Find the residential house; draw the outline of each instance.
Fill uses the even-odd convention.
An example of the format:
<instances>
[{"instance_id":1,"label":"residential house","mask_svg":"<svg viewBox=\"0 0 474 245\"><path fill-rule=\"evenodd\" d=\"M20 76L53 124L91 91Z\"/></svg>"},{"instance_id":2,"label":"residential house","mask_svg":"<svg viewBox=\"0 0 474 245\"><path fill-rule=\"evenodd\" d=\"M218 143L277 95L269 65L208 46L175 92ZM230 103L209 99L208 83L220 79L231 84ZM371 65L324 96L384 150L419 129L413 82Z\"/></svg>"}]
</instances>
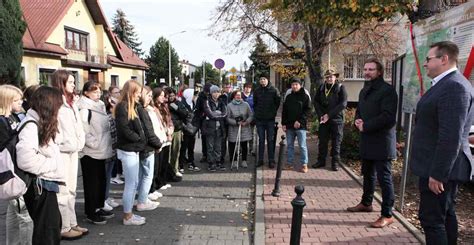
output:
<instances>
[{"instance_id":1,"label":"residential house","mask_svg":"<svg viewBox=\"0 0 474 245\"><path fill-rule=\"evenodd\" d=\"M71 71L76 79L76 89L81 91L83 83L89 80L99 81L103 89L113 85L121 87L127 80L134 79L143 84L145 76L145 71L148 67L145 62L113 34L99 3L98 0L20 0L23 16L27 24L27 29L23 37L24 53L22 64L22 74L26 86L34 84L50 84L52 72L58 69L65 69Z\"/></svg>"},{"instance_id":2,"label":"residential house","mask_svg":"<svg viewBox=\"0 0 474 245\"><path fill-rule=\"evenodd\" d=\"M187 60L178 61L182 68L181 75L182 73L182 77L179 79L184 82L184 81L188 80L189 83L188 84L189 88L193 88L195 85L195 73L198 68L197 67L197 66L191 63Z\"/></svg>"}]
</instances>

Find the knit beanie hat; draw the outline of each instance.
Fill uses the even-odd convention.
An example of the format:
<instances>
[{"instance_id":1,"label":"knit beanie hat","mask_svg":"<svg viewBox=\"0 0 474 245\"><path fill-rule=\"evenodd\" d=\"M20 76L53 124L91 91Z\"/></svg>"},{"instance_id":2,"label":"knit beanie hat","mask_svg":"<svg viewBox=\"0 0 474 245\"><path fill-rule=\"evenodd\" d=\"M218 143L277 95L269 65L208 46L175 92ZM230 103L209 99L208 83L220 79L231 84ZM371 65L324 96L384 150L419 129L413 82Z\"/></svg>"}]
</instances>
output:
<instances>
[{"instance_id":1,"label":"knit beanie hat","mask_svg":"<svg viewBox=\"0 0 474 245\"><path fill-rule=\"evenodd\" d=\"M220 88L218 86L214 85L213 84L210 88L210 94L212 94L216 92L220 92Z\"/></svg>"}]
</instances>

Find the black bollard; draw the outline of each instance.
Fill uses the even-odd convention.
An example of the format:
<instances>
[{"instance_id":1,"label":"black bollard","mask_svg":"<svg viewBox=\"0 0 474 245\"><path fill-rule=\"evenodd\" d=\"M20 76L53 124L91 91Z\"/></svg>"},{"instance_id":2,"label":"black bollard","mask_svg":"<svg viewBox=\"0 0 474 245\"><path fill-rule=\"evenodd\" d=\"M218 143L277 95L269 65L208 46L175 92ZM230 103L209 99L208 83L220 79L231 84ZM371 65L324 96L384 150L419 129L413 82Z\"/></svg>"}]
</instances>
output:
<instances>
[{"instance_id":1,"label":"black bollard","mask_svg":"<svg viewBox=\"0 0 474 245\"><path fill-rule=\"evenodd\" d=\"M293 207L292 222L291 230L290 245L299 245L300 243L301 231L302 221L303 209L306 204L304 198L303 200L302 195L304 191L304 186L299 185L295 187L295 191L297 195L292 201L291 203Z\"/></svg>"},{"instance_id":2,"label":"black bollard","mask_svg":"<svg viewBox=\"0 0 474 245\"><path fill-rule=\"evenodd\" d=\"M275 184L274 188L271 194L271 195L275 197L279 197L280 195L280 183L282 168L283 155L285 151L286 145L286 138L284 134L283 136L282 134L281 139L278 158L276 175Z\"/></svg>"},{"instance_id":3,"label":"black bollard","mask_svg":"<svg viewBox=\"0 0 474 245\"><path fill-rule=\"evenodd\" d=\"M275 152L277 140L278 130L278 122L275 122L274 128L273 143L273 152Z\"/></svg>"}]
</instances>

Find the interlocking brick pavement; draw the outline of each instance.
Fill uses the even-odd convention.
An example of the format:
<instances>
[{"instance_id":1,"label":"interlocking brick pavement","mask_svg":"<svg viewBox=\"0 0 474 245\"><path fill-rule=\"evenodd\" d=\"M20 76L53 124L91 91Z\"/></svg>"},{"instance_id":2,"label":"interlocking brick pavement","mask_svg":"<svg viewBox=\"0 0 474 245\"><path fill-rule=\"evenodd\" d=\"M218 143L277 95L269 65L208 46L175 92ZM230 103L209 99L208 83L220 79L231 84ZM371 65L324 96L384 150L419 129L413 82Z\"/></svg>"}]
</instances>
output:
<instances>
[{"instance_id":1,"label":"interlocking brick pavement","mask_svg":"<svg viewBox=\"0 0 474 245\"><path fill-rule=\"evenodd\" d=\"M279 198L271 196L274 185L276 171L265 167L263 171L263 188L265 231L265 244L289 244L291 228L292 210L291 202L296 195L293 188L297 185L302 185L306 188L302 196L306 202L303 212L303 217L301 237L301 244L420 244L416 237L411 233L397 220L390 226L380 229L369 227L369 223L374 221L380 216L380 204L374 201L374 213L350 213L345 210L348 206L353 206L360 202L362 187L347 173L341 169L337 172L330 171L329 168L323 169L314 169L310 168L308 173L302 173L291 170L283 170L281 180L281 194ZM316 161L316 139L308 138L310 165Z\"/></svg>"},{"instance_id":2,"label":"interlocking brick pavement","mask_svg":"<svg viewBox=\"0 0 474 245\"><path fill-rule=\"evenodd\" d=\"M224 244L239 245L250 244L253 237L251 232L252 226L244 213L249 212L249 206L253 197L254 181L254 164L249 162L249 169L240 168L238 172L228 170L224 172L209 173L204 165L201 172L190 173L186 170L183 181L178 183L171 183L172 188L163 191L164 197L159 199L160 205L156 210L136 213L147 218L147 223L142 226L122 226L122 207L114 209L115 217L109 220L106 225L93 225L85 222L82 183L82 177L78 177L78 197L76 205L77 217L80 225L90 229L90 234L78 240L69 242L63 241L62 244L84 245L89 244L155 244L159 245L174 244ZM5 238L5 216L6 206L3 201L0 205L0 219L4 221L0 223L0 244L4 244ZM121 199L123 185L112 185L111 196L117 199ZM200 141L196 141L195 157L197 161L201 158Z\"/></svg>"}]
</instances>

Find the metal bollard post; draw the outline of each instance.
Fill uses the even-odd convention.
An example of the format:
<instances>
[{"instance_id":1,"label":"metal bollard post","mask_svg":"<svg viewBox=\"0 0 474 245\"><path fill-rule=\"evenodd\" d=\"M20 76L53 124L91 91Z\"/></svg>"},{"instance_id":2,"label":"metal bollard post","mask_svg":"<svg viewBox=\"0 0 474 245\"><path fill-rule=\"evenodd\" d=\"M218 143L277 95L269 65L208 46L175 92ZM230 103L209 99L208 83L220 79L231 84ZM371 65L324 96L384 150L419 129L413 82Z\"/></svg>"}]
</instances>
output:
<instances>
[{"instance_id":1,"label":"metal bollard post","mask_svg":"<svg viewBox=\"0 0 474 245\"><path fill-rule=\"evenodd\" d=\"M275 122L274 128L273 143L273 152L275 152L276 146L277 141L276 143L278 132L278 122Z\"/></svg>"},{"instance_id":2,"label":"metal bollard post","mask_svg":"<svg viewBox=\"0 0 474 245\"><path fill-rule=\"evenodd\" d=\"M295 187L295 191L297 195L292 201L291 203L293 207L292 222L291 230L290 245L299 245L300 243L301 231L302 221L303 209L306 204L304 198L303 200L302 195L304 191L304 186L299 185Z\"/></svg>"},{"instance_id":3,"label":"metal bollard post","mask_svg":"<svg viewBox=\"0 0 474 245\"><path fill-rule=\"evenodd\" d=\"M275 185L271 195L275 197L279 197L280 195L280 182L282 170L282 164L283 166L282 160L283 162L283 156L285 151L286 145L286 138L284 134L283 136L282 134L281 139L278 158L276 176L275 181Z\"/></svg>"}]
</instances>

